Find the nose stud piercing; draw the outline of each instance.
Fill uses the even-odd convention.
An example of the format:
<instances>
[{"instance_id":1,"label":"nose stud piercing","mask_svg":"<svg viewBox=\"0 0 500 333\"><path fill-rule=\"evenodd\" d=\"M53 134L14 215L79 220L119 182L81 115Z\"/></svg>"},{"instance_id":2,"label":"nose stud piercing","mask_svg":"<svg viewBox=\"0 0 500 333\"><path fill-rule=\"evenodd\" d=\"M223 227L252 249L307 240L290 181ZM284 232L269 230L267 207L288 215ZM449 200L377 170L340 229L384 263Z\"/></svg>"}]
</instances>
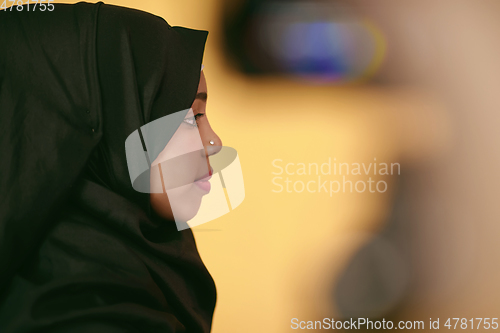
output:
<instances>
[{"instance_id":1,"label":"nose stud piercing","mask_svg":"<svg viewBox=\"0 0 500 333\"><path fill-rule=\"evenodd\" d=\"M212 140L211 139L209 143L211 144L209 145L214 145L215 142Z\"/></svg>"}]
</instances>

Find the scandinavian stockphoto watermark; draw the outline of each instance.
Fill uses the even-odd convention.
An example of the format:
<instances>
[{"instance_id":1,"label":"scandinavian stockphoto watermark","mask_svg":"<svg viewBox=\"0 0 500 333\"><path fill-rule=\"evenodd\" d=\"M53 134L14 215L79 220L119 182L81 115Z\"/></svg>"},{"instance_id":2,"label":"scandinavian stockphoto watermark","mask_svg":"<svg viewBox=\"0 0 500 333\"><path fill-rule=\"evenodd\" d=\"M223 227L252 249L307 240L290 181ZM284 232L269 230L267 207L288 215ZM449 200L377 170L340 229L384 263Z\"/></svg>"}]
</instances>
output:
<instances>
[{"instance_id":1,"label":"scandinavian stockphoto watermark","mask_svg":"<svg viewBox=\"0 0 500 333\"><path fill-rule=\"evenodd\" d=\"M325 193L331 196L337 193L382 193L386 192L388 188L388 184L385 180L381 179L385 176L400 175L401 172L400 163L378 163L376 157L371 163L343 163L337 162L336 158L329 157L327 161L320 163L315 162L305 163L284 162L283 159L276 159L272 160L273 174L272 182L273 186L272 192L277 193L281 193L285 192L290 193Z\"/></svg>"}]
</instances>

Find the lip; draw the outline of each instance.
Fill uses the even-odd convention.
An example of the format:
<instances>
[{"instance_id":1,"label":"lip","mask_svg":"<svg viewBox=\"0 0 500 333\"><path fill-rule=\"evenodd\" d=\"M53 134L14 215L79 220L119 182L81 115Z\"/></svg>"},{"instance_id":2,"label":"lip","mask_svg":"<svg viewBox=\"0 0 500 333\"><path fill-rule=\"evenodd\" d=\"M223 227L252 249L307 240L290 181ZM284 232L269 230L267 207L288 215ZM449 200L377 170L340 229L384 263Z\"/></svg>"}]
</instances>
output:
<instances>
[{"instance_id":1,"label":"lip","mask_svg":"<svg viewBox=\"0 0 500 333\"><path fill-rule=\"evenodd\" d=\"M213 172L213 168L210 168L210 171L206 174L201 177L194 182L194 184L198 186L202 191L207 193L210 192L211 186L210 182L208 181L211 179Z\"/></svg>"},{"instance_id":2,"label":"lip","mask_svg":"<svg viewBox=\"0 0 500 333\"><path fill-rule=\"evenodd\" d=\"M210 182L207 180L199 180L193 183L204 192L208 193L209 191L210 193L211 186Z\"/></svg>"},{"instance_id":3,"label":"lip","mask_svg":"<svg viewBox=\"0 0 500 333\"><path fill-rule=\"evenodd\" d=\"M202 181L206 181L210 180L213 174L213 168L210 168L210 171L199 178L195 180L195 182Z\"/></svg>"}]
</instances>

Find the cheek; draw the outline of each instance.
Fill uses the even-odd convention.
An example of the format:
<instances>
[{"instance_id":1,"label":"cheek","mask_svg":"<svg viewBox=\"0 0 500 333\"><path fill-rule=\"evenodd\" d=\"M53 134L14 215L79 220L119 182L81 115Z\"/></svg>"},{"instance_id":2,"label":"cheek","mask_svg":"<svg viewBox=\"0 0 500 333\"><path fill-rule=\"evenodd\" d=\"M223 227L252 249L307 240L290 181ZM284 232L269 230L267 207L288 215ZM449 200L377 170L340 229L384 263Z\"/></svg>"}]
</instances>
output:
<instances>
[{"instance_id":1,"label":"cheek","mask_svg":"<svg viewBox=\"0 0 500 333\"><path fill-rule=\"evenodd\" d=\"M204 150L198 129L189 127L182 124L166 146L152 164L151 180L151 189L157 192L162 192L166 191L166 193L151 193L151 202L155 210L165 217L172 218L176 215L182 220L186 220L192 218L199 208L202 196L198 188L193 182L201 176L208 172Z\"/></svg>"},{"instance_id":2,"label":"cheek","mask_svg":"<svg viewBox=\"0 0 500 333\"><path fill-rule=\"evenodd\" d=\"M161 171L162 179L167 190L192 183L197 179L206 174L208 171L204 148L203 150L195 150L167 160L157 165L162 167L157 169ZM160 172L156 173L160 175Z\"/></svg>"},{"instance_id":3,"label":"cheek","mask_svg":"<svg viewBox=\"0 0 500 333\"><path fill-rule=\"evenodd\" d=\"M161 162L170 160L171 159L188 153L203 149L202 141L200 135L200 131L196 128L191 128L182 124L159 155L152 164L154 165Z\"/></svg>"}]
</instances>

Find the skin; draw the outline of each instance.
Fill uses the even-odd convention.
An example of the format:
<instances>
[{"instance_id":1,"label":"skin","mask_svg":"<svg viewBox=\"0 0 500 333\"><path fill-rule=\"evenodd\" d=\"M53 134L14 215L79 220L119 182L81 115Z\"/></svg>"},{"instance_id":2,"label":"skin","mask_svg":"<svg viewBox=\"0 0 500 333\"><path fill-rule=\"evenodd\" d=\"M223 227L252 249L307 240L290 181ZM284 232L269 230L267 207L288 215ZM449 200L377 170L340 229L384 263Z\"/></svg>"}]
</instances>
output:
<instances>
[{"instance_id":1,"label":"skin","mask_svg":"<svg viewBox=\"0 0 500 333\"><path fill-rule=\"evenodd\" d=\"M200 208L202 197L209 192L197 186L196 181L212 174L209 157L219 152L222 146L221 140L211 127L206 113L207 99L207 85L205 76L202 70L196 97L190 110L169 142L152 164L150 181L152 189L157 189L156 193L150 193L151 207L161 216L167 219L185 222L193 218ZM214 140L214 145L209 144L210 140Z\"/></svg>"}]
</instances>

